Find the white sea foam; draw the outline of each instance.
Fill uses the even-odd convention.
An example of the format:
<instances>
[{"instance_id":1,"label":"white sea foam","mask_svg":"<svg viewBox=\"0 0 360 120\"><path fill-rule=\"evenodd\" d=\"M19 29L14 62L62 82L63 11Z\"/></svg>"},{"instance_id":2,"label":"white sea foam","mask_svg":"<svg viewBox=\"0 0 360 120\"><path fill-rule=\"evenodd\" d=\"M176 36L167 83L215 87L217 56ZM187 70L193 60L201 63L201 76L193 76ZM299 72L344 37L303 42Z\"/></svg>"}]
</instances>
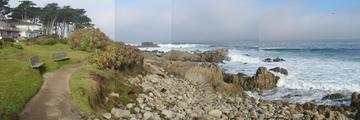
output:
<instances>
[{"instance_id":1,"label":"white sea foam","mask_svg":"<svg viewBox=\"0 0 360 120\"><path fill-rule=\"evenodd\" d=\"M256 93L248 93L253 97L274 100L286 100L286 101L302 103L310 101L317 101L318 104L328 104L332 105L343 104L348 104L349 100L344 102L322 100L323 96L333 93L343 93L349 97L352 92L360 92L360 63L357 61L347 61L342 58L329 58L328 53L320 54L314 54L308 51L306 52L294 53L283 51L270 51L262 50L258 51L249 49L241 49L229 48L229 56L232 60L220 65L229 73L237 73L241 72L250 75L254 74L259 66L264 66L268 68L281 67L286 68L289 72L288 76L279 75L281 79L279 80L277 89L260 94ZM197 44L159 44L160 48L142 48L140 49L167 51L175 49L176 50L188 51L201 50L207 50L216 48L209 45ZM279 57L284 58L286 62L270 63L261 62L261 60L268 57L272 58Z\"/></svg>"},{"instance_id":2,"label":"white sea foam","mask_svg":"<svg viewBox=\"0 0 360 120\"><path fill-rule=\"evenodd\" d=\"M260 63L261 61L259 57L253 57L238 50L231 49L230 51L229 49L229 57L230 57L232 62L237 62L248 63L253 64Z\"/></svg>"}]
</instances>

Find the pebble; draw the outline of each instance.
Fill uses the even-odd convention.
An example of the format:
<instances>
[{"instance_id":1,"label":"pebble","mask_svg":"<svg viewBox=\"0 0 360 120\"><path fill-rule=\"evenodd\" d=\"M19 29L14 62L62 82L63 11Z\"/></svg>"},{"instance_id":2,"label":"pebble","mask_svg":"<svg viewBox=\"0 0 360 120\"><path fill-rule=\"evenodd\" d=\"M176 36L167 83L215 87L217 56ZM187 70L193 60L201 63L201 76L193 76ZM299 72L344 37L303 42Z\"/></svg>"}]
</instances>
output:
<instances>
[{"instance_id":1,"label":"pebble","mask_svg":"<svg viewBox=\"0 0 360 120\"><path fill-rule=\"evenodd\" d=\"M161 114L165 116L165 118L169 118L167 119L173 118L173 112L169 110L162 110Z\"/></svg>"},{"instance_id":2,"label":"pebble","mask_svg":"<svg viewBox=\"0 0 360 120\"><path fill-rule=\"evenodd\" d=\"M219 118L221 117L222 113L220 110L211 110L209 113L209 115L214 117Z\"/></svg>"},{"instance_id":3,"label":"pebble","mask_svg":"<svg viewBox=\"0 0 360 120\"><path fill-rule=\"evenodd\" d=\"M111 119L112 116L111 113L104 113L102 116L106 119Z\"/></svg>"}]
</instances>

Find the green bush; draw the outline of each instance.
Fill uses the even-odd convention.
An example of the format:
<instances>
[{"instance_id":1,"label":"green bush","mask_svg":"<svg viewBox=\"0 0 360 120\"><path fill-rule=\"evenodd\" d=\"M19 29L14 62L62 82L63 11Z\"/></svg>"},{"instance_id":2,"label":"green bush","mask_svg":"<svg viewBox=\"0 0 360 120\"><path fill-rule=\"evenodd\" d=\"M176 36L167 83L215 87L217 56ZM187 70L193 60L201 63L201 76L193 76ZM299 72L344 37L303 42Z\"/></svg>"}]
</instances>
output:
<instances>
[{"instance_id":1,"label":"green bush","mask_svg":"<svg viewBox=\"0 0 360 120\"><path fill-rule=\"evenodd\" d=\"M54 45L58 43L66 44L68 42L64 39L59 39L53 36L44 36L40 37L34 38L24 41L23 42L28 45L50 45L50 46Z\"/></svg>"},{"instance_id":2,"label":"green bush","mask_svg":"<svg viewBox=\"0 0 360 120\"><path fill-rule=\"evenodd\" d=\"M19 49L25 49L21 46L23 45L17 44L11 44L11 47Z\"/></svg>"},{"instance_id":3,"label":"green bush","mask_svg":"<svg viewBox=\"0 0 360 120\"><path fill-rule=\"evenodd\" d=\"M107 48L105 47L111 43L111 42L110 38L107 37L105 33L102 32L98 29L83 29L76 31L71 34L68 40L68 43L71 47L73 49L85 51L93 51L97 49L104 50Z\"/></svg>"},{"instance_id":4,"label":"green bush","mask_svg":"<svg viewBox=\"0 0 360 120\"><path fill-rule=\"evenodd\" d=\"M103 69L108 69L123 70L128 68L133 65L135 65L141 63L143 57L142 56L139 50L131 46L127 45L126 45L123 43L113 43L107 47L105 51L102 52L98 51L97 51L89 58L89 62L96 65L98 68Z\"/></svg>"}]
</instances>

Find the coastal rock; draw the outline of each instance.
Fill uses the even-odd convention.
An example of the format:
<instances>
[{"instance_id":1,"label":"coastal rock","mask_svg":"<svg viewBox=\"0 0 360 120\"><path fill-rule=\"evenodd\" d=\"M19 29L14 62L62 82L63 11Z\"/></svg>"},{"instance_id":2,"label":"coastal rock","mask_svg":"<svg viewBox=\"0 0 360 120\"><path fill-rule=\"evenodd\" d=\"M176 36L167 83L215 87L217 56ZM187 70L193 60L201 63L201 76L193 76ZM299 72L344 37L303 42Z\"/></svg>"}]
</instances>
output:
<instances>
[{"instance_id":1,"label":"coastal rock","mask_svg":"<svg viewBox=\"0 0 360 120\"><path fill-rule=\"evenodd\" d=\"M143 119L146 120L147 120L154 115L152 114L154 113L149 112L145 112L143 115Z\"/></svg>"},{"instance_id":2,"label":"coastal rock","mask_svg":"<svg viewBox=\"0 0 360 120\"><path fill-rule=\"evenodd\" d=\"M142 68L147 72L153 74L162 75L160 76L165 76L164 70L163 72L161 68L162 67L155 65L158 64L165 64L163 63L158 63L162 61L158 61L151 59L143 59L143 63Z\"/></svg>"},{"instance_id":3,"label":"coastal rock","mask_svg":"<svg viewBox=\"0 0 360 120\"><path fill-rule=\"evenodd\" d=\"M360 94L356 92L355 91L352 95L351 100L351 106L356 108L360 109Z\"/></svg>"},{"instance_id":4,"label":"coastal rock","mask_svg":"<svg viewBox=\"0 0 360 120\"><path fill-rule=\"evenodd\" d=\"M112 116L111 113L105 113L101 115L106 119L111 119Z\"/></svg>"},{"instance_id":5,"label":"coastal rock","mask_svg":"<svg viewBox=\"0 0 360 120\"><path fill-rule=\"evenodd\" d=\"M360 110L359 108L355 116L355 120L360 120Z\"/></svg>"},{"instance_id":6,"label":"coastal rock","mask_svg":"<svg viewBox=\"0 0 360 120\"><path fill-rule=\"evenodd\" d=\"M169 110L163 110L162 109L161 114L165 116L165 118L169 118L167 119L173 118L173 112Z\"/></svg>"},{"instance_id":7,"label":"coastal rock","mask_svg":"<svg viewBox=\"0 0 360 120\"><path fill-rule=\"evenodd\" d=\"M202 59L205 59L206 62L219 63L220 63L224 61L228 61L232 58L228 57L228 50L226 49L217 49L215 50L206 51L201 53L195 53L200 56L201 56Z\"/></svg>"},{"instance_id":8,"label":"coastal rock","mask_svg":"<svg viewBox=\"0 0 360 120\"><path fill-rule=\"evenodd\" d=\"M224 80L225 82L234 84L239 91L245 90L246 91L258 91L269 90L275 87L277 83L280 78L267 70L265 67L259 67L255 75L251 77L249 77L246 75L242 73L238 73L237 75L226 75L225 79Z\"/></svg>"},{"instance_id":9,"label":"coastal rock","mask_svg":"<svg viewBox=\"0 0 360 120\"><path fill-rule=\"evenodd\" d=\"M205 62L205 59L202 59L201 56L194 54L193 54L189 52L185 52L176 50L172 50L168 52L166 52L161 55L162 57L172 61L184 61L199 62Z\"/></svg>"},{"instance_id":10,"label":"coastal rock","mask_svg":"<svg viewBox=\"0 0 360 120\"><path fill-rule=\"evenodd\" d=\"M209 115L214 117L219 118L221 117L222 113L220 110L211 110L209 113Z\"/></svg>"},{"instance_id":11,"label":"coastal rock","mask_svg":"<svg viewBox=\"0 0 360 120\"><path fill-rule=\"evenodd\" d=\"M345 98L346 96L340 93L333 93L335 94L330 94L325 96L325 97L322 98L322 100L337 100Z\"/></svg>"},{"instance_id":12,"label":"coastal rock","mask_svg":"<svg viewBox=\"0 0 360 120\"><path fill-rule=\"evenodd\" d=\"M228 57L228 50L226 49L217 49L215 50L211 50L202 52L198 51L194 52L193 53L180 51L176 50L172 50L168 52L166 52L161 55L162 57L172 61L181 61L200 62L205 62L216 63L220 63L224 61L229 61L231 58Z\"/></svg>"},{"instance_id":13,"label":"coastal rock","mask_svg":"<svg viewBox=\"0 0 360 120\"><path fill-rule=\"evenodd\" d=\"M284 75L288 75L288 71L284 68L278 67L276 67L269 70L271 71L283 74Z\"/></svg>"},{"instance_id":14,"label":"coastal rock","mask_svg":"<svg viewBox=\"0 0 360 120\"><path fill-rule=\"evenodd\" d=\"M266 67L259 67L255 75L254 77L253 75L251 82L250 80L248 86L244 86L244 87L249 89L250 90L261 90L259 91L265 90L269 90L275 87L277 83L280 78L277 76L268 71Z\"/></svg>"},{"instance_id":15,"label":"coastal rock","mask_svg":"<svg viewBox=\"0 0 360 120\"><path fill-rule=\"evenodd\" d=\"M116 108L112 108L111 110L111 114L114 115L114 118L128 118L130 115L130 111L126 110L124 110Z\"/></svg>"},{"instance_id":16,"label":"coastal rock","mask_svg":"<svg viewBox=\"0 0 360 120\"><path fill-rule=\"evenodd\" d=\"M266 62L280 62L285 61L285 59L277 57L278 58L271 59L273 58L267 58L262 61Z\"/></svg>"},{"instance_id":17,"label":"coastal rock","mask_svg":"<svg viewBox=\"0 0 360 120\"><path fill-rule=\"evenodd\" d=\"M152 42L142 42L140 47L160 47L158 45Z\"/></svg>"}]
</instances>

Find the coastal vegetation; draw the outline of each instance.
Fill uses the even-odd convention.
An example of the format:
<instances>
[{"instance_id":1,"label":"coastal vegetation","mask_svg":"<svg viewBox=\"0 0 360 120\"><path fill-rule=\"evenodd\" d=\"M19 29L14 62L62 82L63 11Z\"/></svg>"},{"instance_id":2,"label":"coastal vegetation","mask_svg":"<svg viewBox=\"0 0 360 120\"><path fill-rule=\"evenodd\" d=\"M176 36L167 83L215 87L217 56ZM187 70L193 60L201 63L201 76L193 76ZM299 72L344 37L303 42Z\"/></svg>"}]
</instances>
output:
<instances>
[{"instance_id":1,"label":"coastal vegetation","mask_svg":"<svg viewBox=\"0 0 360 120\"><path fill-rule=\"evenodd\" d=\"M24 44L10 43L22 46L22 50L11 46L4 46L0 50L0 64L2 65L2 69L0 69L0 107L0 116L15 116L19 113L30 98L35 95L40 88L43 82L42 80L42 76L38 70L32 69L29 60L30 56L38 56L45 64L46 71L52 71L57 69L65 65L78 63L87 57L88 53L80 51L75 51L65 44L57 43L53 45L48 45L28 44L22 43ZM54 62L52 59L52 54L59 51L66 51L71 59L67 61Z\"/></svg>"}]
</instances>

